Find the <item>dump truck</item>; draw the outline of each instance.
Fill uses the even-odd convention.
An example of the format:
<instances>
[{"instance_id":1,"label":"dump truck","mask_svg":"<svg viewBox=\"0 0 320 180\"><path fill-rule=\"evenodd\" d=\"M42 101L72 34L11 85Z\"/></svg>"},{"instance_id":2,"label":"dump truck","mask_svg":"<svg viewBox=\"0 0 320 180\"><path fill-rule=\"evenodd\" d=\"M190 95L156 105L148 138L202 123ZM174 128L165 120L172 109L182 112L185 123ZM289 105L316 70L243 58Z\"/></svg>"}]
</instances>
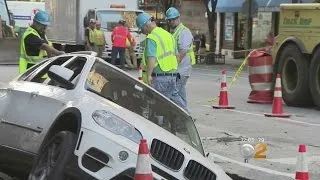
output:
<instances>
[{"instance_id":1,"label":"dump truck","mask_svg":"<svg viewBox=\"0 0 320 180\"><path fill-rule=\"evenodd\" d=\"M275 38L275 41L272 54L274 62L274 74L280 73L282 76L281 80L282 88L282 96L285 103L290 106L303 107L311 106L315 105L320 107L320 20L319 16L320 10L320 3L309 3L307 4L280 4L280 10L279 33Z\"/></svg>"},{"instance_id":2,"label":"dump truck","mask_svg":"<svg viewBox=\"0 0 320 180\"><path fill-rule=\"evenodd\" d=\"M49 1L45 1L45 8L51 18L51 24L47 30L47 36L50 41L52 41L55 48L68 52L81 51L85 50L85 29L88 27L90 19L95 19L101 22L101 30L103 30L105 34L107 44L103 53L103 58L110 59L111 57L112 44L111 39L111 33L113 29L118 23L120 19L126 20L128 26L132 36L134 37L137 43L135 47L136 58L141 60L144 46L145 35L139 33L135 22L136 16L142 12L144 12L138 9L138 0L110 0L106 1L96 0L67 0L69 1L61 0L51 0Z\"/></svg>"}]
</instances>

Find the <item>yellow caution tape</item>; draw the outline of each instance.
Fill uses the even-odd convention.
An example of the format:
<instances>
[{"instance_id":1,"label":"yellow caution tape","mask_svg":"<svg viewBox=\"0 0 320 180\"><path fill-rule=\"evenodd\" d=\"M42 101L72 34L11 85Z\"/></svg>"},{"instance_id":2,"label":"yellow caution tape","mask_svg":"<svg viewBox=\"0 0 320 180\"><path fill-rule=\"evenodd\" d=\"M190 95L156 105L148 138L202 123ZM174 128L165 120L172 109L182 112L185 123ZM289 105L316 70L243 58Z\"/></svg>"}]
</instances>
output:
<instances>
[{"instance_id":1,"label":"yellow caution tape","mask_svg":"<svg viewBox=\"0 0 320 180\"><path fill-rule=\"evenodd\" d=\"M251 53L255 51L256 50L254 50L250 52L243 61L239 68L237 70L231 81L232 82L227 83L230 85L226 88L229 89L230 89L233 84L237 81L243 69L246 65L249 57L250 57ZM201 104L205 102L209 103L217 101L219 98L219 96L217 96L212 99L210 99L206 101L198 101L195 103L200 104Z\"/></svg>"}]
</instances>

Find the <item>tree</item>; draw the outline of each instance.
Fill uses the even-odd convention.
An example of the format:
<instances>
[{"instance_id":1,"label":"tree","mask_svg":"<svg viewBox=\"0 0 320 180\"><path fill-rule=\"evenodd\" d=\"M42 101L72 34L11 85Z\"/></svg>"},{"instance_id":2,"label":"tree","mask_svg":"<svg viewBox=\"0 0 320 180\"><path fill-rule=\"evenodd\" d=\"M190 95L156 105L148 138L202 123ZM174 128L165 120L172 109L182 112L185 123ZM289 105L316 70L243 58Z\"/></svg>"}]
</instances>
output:
<instances>
[{"instance_id":1,"label":"tree","mask_svg":"<svg viewBox=\"0 0 320 180\"><path fill-rule=\"evenodd\" d=\"M210 51L213 52L215 51L215 30L216 18L217 16L215 12L216 7L217 3L218 0L211 0L211 11L212 9L211 13L210 10L208 6L208 4L210 0L203 0L204 4L206 8L208 23L209 34L210 44L209 42L210 47Z\"/></svg>"}]
</instances>

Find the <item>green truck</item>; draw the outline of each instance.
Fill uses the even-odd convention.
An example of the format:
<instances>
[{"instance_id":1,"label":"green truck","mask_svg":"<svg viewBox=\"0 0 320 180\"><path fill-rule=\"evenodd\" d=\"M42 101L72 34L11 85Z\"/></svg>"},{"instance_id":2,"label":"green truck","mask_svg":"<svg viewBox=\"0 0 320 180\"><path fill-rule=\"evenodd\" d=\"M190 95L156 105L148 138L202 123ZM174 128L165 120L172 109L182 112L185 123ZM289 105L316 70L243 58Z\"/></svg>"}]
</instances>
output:
<instances>
[{"instance_id":1,"label":"green truck","mask_svg":"<svg viewBox=\"0 0 320 180\"><path fill-rule=\"evenodd\" d=\"M280 4L280 10L279 33L275 38L272 54L274 62L274 74L279 73L282 75L282 96L285 103L290 106L303 107L311 106L315 105L320 107L320 16L319 18L320 10L320 3L311 3L309 4Z\"/></svg>"}]
</instances>

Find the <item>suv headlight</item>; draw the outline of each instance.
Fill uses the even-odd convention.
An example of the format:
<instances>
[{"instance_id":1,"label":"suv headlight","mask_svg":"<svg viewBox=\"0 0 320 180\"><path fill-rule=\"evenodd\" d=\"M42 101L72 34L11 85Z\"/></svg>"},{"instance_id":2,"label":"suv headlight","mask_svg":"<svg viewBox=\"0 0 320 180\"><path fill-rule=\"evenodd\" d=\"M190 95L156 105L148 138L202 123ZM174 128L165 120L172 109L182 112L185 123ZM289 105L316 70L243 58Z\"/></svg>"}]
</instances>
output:
<instances>
[{"instance_id":1,"label":"suv headlight","mask_svg":"<svg viewBox=\"0 0 320 180\"><path fill-rule=\"evenodd\" d=\"M120 135L129 139L138 144L142 138L142 136L140 132L134 127L122 119L115 115L110 112L103 110L96 110L92 115L92 117L95 121L98 124L102 127L111 132L117 135Z\"/></svg>"}]
</instances>

